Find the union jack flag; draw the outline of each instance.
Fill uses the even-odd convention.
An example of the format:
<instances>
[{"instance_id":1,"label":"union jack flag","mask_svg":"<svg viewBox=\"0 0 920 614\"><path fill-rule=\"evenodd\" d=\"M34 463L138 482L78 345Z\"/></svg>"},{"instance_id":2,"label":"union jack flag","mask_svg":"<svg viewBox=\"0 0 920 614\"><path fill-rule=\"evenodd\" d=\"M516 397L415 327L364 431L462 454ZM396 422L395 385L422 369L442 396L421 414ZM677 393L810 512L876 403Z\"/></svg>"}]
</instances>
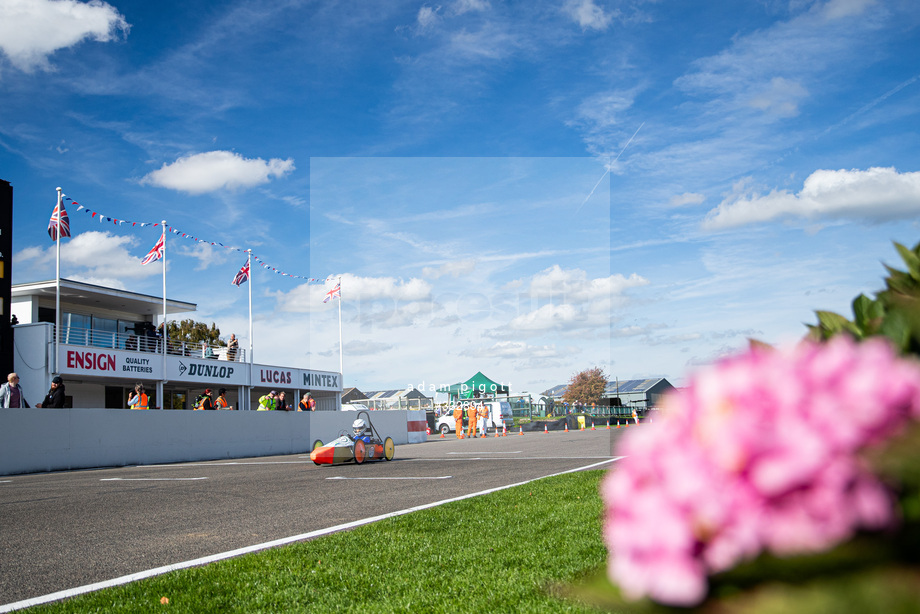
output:
<instances>
[{"instance_id":1,"label":"union jack flag","mask_svg":"<svg viewBox=\"0 0 920 614\"><path fill-rule=\"evenodd\" d=\"M249 260L244 264L231 283L234 285L239 286L243 283L249 281L250 271L250 265Z\"/></svg>"},{"instance_id":2,"label":"union jack flag","mask_svg":"<svg viewBox=\"0 0 920 614\"><path fill-rule=\"evenodd\" d=\"M332 299L336 298L341 299L341 288L340 283L337 283L336 286L326 293L323 303L325 303Z\"/></svg>"},{"instance_id":3,"label":"union jack flag","mask_svg":"<svg viewBox=\"0 0 920 614\"><path fill-rule=\"evenodd\" d=\"M140 264L145 265L160 259L164 257L165 240L164 242L165 234L164 232L153 247L144 258Z\"/></svg>"},{"instance_id":4,"label":"union jack flag","mask_svg":"<svg viewBox=\"0 0 920 614\"><path fill-rule=\"evenodd\" d=\"M48 227L48 233L53 241L57 241L59 230L61 237L70 237L71 235L69 224L69 217L62 203L61 205L55 205L54 209L52 213Z\"/></svg>"}]
</instances>

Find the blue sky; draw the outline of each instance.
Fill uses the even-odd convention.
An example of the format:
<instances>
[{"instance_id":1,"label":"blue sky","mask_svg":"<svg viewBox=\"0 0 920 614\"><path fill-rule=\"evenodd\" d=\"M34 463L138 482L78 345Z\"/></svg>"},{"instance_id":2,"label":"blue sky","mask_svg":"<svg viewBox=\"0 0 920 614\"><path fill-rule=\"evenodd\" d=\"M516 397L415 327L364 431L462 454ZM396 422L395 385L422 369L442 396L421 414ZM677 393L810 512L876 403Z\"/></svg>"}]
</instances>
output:
<instances>
[{"instance_id":1,"label":"blue sky","mask_svg":"<svg viewBox=\"0 0 920 614\"><path fill-rule=\"evenodd\" d=\"M724 2L564 0L509 3L486 0L424 2L272 2L0 0L0 176L15 186L14 282L54 278L54 253L46 229L58 186L79 204L116 219L166 223L198 238L253 250L262 261L292 277L253 267L255 357L258 362L338 370L338 303L321 303L328 285L304 283L304 278L342 277L345 384L366 390L455 383L480 370L518 392L538 393L596 365L614 379L665 377L679 386L692 370L745 346L748 338L785 344L801 337L816 308L848 313L852 297L881 289L885 263L899 264L891 241L914 245L920 238L920 29L920 7L912 0L775 0ZM64 241L63 276L159 295L161 266L139 264L158 236L156 229L96 223L70 207L73 238ZM248 340L247 291L229 285L245 255L173 235L167 243L169 295L199 304L198 318Z\"/></svg>"}]
</instances>

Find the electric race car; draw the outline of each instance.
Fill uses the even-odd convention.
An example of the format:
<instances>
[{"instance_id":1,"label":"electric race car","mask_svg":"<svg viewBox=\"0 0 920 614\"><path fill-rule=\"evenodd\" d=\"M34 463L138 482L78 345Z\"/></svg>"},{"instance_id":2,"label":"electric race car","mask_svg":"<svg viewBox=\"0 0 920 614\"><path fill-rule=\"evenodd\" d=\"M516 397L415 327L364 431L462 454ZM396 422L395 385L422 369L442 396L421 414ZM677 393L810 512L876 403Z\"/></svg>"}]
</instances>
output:
<instances>
[{"instance_id":1,"label":"electric race car","mask_svg":"<svg viewBox=\"0 0 920 614\"><path fill-rule=\"evenodd\" d=\"M388 437L382 439L372 424L367 411L360 411L357 418L352 425L352 435L342 431L340 437L325 445L320 439L314 442L311 454L311 460L317 465L330 464L328 465L354 462L361 465L366 460L392 460L395 453L395 446L392 438Z\"/></svg>"}]
</instances>

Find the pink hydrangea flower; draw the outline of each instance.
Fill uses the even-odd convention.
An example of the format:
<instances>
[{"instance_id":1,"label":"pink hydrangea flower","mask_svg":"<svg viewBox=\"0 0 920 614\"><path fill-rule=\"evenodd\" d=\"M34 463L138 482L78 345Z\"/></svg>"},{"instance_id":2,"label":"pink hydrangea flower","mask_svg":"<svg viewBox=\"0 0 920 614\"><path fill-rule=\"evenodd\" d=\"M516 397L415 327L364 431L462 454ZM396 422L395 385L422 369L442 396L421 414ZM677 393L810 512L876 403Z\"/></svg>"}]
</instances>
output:
<instances>
[{"instance_id":1,"label":"pink hydrangea flower","mask_svg":"<svg viewBox=\"0 0 920 614\"><path fill-rule=\"evenodd\" d=\"M665 604L692 607L706 596L708 574L725 570L766 550L777 555L821 551L851 537L859 528L882 528L894 522L893 500L879 481L862 465L858 452L895 434L911 419L920 418L920 365L897 356L884 340L871 340L858 344L842 335L824 344L806 343L783 350L754 348L694 376L687 387L668 398L664 420L627 433L618 451L626 457L607 475L601 488L606 507L605 539L610 551L609 575L629 598L649 597Z\"/></svg>"}]
</instances>

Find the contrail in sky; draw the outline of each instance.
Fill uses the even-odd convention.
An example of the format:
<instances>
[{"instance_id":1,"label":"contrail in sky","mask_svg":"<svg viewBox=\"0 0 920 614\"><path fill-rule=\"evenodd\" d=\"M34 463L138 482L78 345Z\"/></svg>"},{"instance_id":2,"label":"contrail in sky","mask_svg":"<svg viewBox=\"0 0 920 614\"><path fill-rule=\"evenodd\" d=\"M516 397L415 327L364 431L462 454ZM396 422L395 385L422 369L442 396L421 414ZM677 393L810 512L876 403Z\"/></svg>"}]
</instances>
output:
<instances>
[{"instance_id":1,"label":"contrail in sky","mask_svg":"<svg viewBox=\"0 0 920 614\"><path fill-rule=\"evenodd\" d=\"M619 153L614 160L607 165L605 172L588 195L581 204L576 211L576 215L592 196L600 184L609 172L612 165L616 163L626 149L644 125L643 121L635 132L630 138Z\"/></svg>"}]
</instances>

